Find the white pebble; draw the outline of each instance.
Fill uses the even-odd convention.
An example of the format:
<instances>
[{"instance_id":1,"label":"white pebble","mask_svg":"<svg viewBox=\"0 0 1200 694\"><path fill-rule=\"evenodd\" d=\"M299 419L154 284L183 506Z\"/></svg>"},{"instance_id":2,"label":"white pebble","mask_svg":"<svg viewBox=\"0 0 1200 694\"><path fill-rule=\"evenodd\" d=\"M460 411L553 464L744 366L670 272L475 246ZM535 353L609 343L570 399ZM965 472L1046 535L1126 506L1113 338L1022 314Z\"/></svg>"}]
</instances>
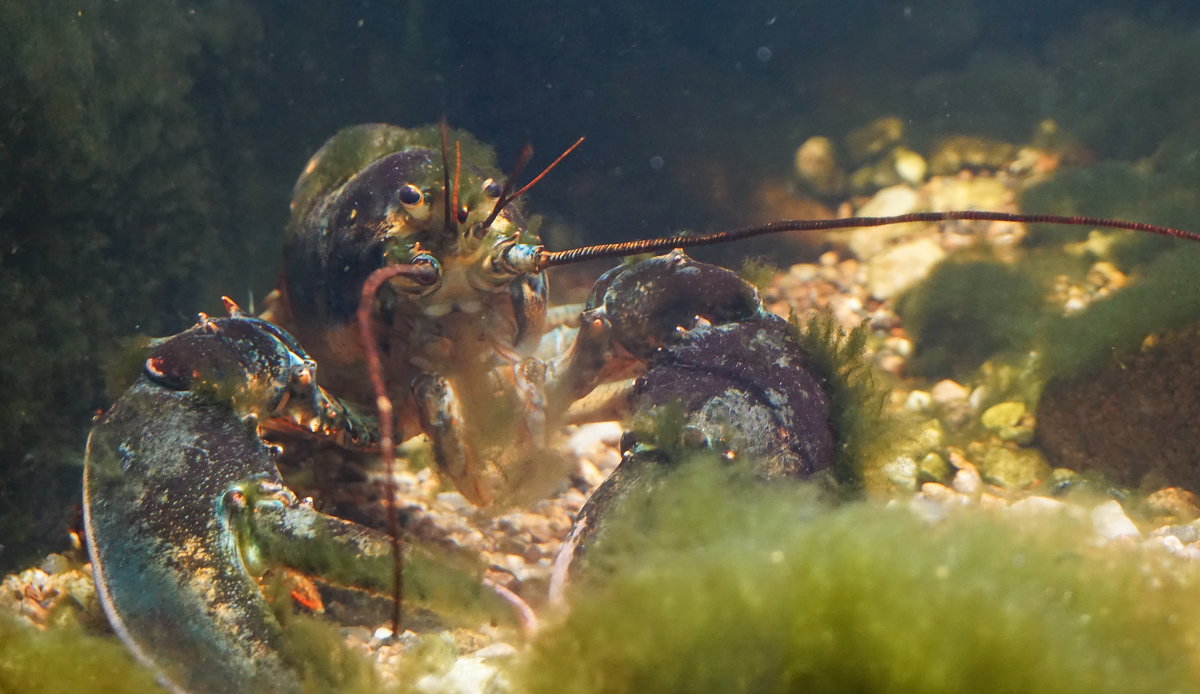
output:
<instances>
[{"instance_id":1,"label":"white pebble","mask_svg":"<svg viewBox=\"0 0 1200 694\"><path fill-rule=\"evenodd\" d=\"M1121 537L1130 537L1141 538L1141 533L1125 513L1117 500L1110 500L1099 505L1092 509L1091 516L1093 527L1097 534L1106 539L1115 539Z\"/></svg>"},{"instance_id":2,"label":"white pebble","mask_svg":"<svg viewBox=\"0 0 1200 694\"><path fill-rule=\"evenodd\" d=\"M972 496L978 495L982 491L983 483L980 475L975 465L962 461L959 468L955 474L952 482L952 486L954 490L963 495Z\"/></svg>"},{"instance_id":3,"label":"white pebble","mask_svg":"<svg viewBox=\"0 0 1200 694\"><path fill-rule=\"evenodd\" d=\"M1037 496L1030 496L1016 502L1010 506L1010 511L1018 513L1024 513L1030 515L1038 515L1050 513L1059 513L1066 509L1066 504L1059 500L1047 497Z\"/></svg>"},{"instance_id":4,"label":"white pebble","mask_svg":"<svg viewBox=\"0 0 1200 694\"><path fill-rule=\"evenodd\" d=\"M968 399L969 392L964 386L953 380L949 379L944 379L933 386L930 391L931 396L936 403L943 405Z\"/></svg>"},{"instance_id":5,"label":"white pebble","mask_svg":"<svg viewBox=\"0 0 1200 694\"><path fill-rule=\"evenodd\" d=\"M915 390L910 392L905 402L904 407L907 411L919 412L929 408L932 404L933 400L929 392L919 390Z\"/></svg>"}]
</instances>

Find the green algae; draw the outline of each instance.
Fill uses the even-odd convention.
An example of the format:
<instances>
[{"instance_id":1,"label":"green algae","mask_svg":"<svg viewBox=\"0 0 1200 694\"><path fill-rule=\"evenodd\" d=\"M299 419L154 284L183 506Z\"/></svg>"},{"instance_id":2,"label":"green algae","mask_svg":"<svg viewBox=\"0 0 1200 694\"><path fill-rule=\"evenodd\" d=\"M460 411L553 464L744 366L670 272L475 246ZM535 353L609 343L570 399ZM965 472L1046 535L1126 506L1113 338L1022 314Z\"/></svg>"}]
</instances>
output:
<instances>
[{"instance_id":1,"label":"green algae","mask_svg":"<svg viewBox=\"0 0 1200 694\"><path fill-rule=\"evenodd\" d=\"M1103 359L1131 354L1149 334L1182 328L1195 322L1200 313L1200 282L1196 281L1196 268L1200 262L1200 246L1177 241L1176 249L1159 257L1145 268L1136 282L1122 291L1095 303L1075 316L1061 317L1047 323L1038 340L1046 373L1062 377L1082 373L1098 365Z\"/></svg>"},{"instance_id":2,"label":"green algae","mask_svg":"<svg viewBox=\"0 0 1200 694\"><path fill-rule=\"evenodd\" d=\"M64 612L46 629L38 629L22 623L8 613L0 613L0 690L6 694L45 694L53 692L104 692L113 694L164 691L156 683L152 672L136 662L123 645L112 635L101 636L89 633Z\"/></svg>"},{"instance_id":3,"label":"green algae","mask_svg":"<svg viewBox=\"0 0 1200 694\"><path fill-rule=\"evenodd\" d=\"M830 421L837 446L834 476L845 496L852 496L863 488L878 489L881 463L891 459L909 437L913 423L887 415L884 411L886 391L878 373L871 367L866 352L871 332L866 322L849 331L843 331L828 313L816 313L803 324L795 314L791 319L792 335L804 349L811 365L820 375L830 399L831 413Z\"/></svg>"},{"instance_id":4,"label":"green algae","mask_svg":"<svg viewBox=\"0 0 1200 694\"><path fill-rule=\"evenodd\" d=\"M963 377L976 369L989 357L1024 346L1035 333L1042 314L1042 298L1037 283L1021 271L994 261L953 260L939 264L922 283L913 288L902 297L897 308L914 343L914 356L909 365L912 374L930 377Z\"/></svg>"},{"instance_id":5,"label":"green algae","mask_svg":"<svg viewBox=\"0 0 1200 694\"><path fill-rule=\"evenodd\" d=\"M531 692L805 691L910 692L1178 692L1195 690L1200 673L1191 651L1199 637L1195 592L1200 586L1200 571L1159 551L1093 547L1087 524L1051 515L1026 523L978 512L961 512L932 527L905 510L858 504L822 509L808 489L747 483L710 464L698 464L656 489L651 503L636 492L611 518L607 542L589 557L593 571L573 587L571 613L542 632L513 672L516 690Z\"/></svg>"},{"instance_id":6,"label":"green algae","mask_svg":"<svg viewBox=\"0 0 1200 694\"><path fill-rule=\"evenodd\" d=\"M161 334L175 331L182 319L236 286L233 278L245 278L258 237L240 232L261 225L261 204L235 218L226 202L240 194L254 196L261 190L249 168L230 165L240 139L220 130L214 110L234 119L249 111L238 70L255 59L244 50L257 34L257 21L246 17L241 0L220 0L198 16L178 2L145 6L101 0L0 4L0 63L6 66L0 89L0 235L5 241L0 298L7 310L0 334L0 380L5 394L0 406L0 568L15 568L64 543L73 501L77 503L85 429L96 409L107 405L100 365L117 336L140 330ZM227 92L219 105L206 105L196 94L208 80L220 81Z\"/></svg>"}]
</instances>

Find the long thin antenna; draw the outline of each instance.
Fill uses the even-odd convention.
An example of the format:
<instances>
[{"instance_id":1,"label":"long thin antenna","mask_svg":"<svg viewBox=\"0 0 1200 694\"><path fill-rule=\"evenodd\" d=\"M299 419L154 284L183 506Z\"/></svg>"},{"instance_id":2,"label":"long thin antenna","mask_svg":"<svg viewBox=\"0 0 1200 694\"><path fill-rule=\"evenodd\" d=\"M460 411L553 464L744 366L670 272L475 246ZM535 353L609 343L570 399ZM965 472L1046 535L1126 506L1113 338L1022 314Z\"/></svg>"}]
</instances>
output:
<instances>
[{"instance_id":1,"label":"long thin antenna","mask_svg":"<svg viewBox=\"0 0 1200 694\"><path fill-rule=\"evenodd\" d=\"M436 282L438 274L436 267L428 263L411 264L386 266L373 272L363 284L356 316L362 345L366 356L370 378L375 395L381 435L380 448L385 470L384 505L393 554L393 591L392 632L398 635L402 616L403 582L403 553L400 541L398 519L395 504L396 487L393 472L395 454L393 405L387 393L372 315L376 295L382 285L393 277L404 276L422 286Z\"/></svg>"},{"instance_id":2,"label":"long thin antenna","mask_svg":"<svg viewBox=\"0 0 1200 694\"><path fill-rule=\"evenodd\" d=\"M677 248L688 248L725 243L748 238L792 231L814 231L877 226L915 222L928 223L958 220L969 221L994 221L1031 224L1038 223L1109 228L1143 232L1200 242L1200 233L1165 226L1096 217L1037 214L1021 214L968 210L961 211L926 212L884 217L855 217L820 220L782 220L759 225L706 234L684 235L589 246L563 251L538 250L535 262L537 270L595 259L665 251Z\"/></svg>"},{"instance_id":3,"label":"long thin antenna","mask_svg":"<svg viewBox=\"0 0 1200 694\"><path fill-rule=\"evenodd\" d=\"M441 153L443 168L443 192L444 214L444 230L448 238L455 228L452 215L451 188L448 155L449 126L444 116L440 122Z\"/></svg>"}]
</instances>

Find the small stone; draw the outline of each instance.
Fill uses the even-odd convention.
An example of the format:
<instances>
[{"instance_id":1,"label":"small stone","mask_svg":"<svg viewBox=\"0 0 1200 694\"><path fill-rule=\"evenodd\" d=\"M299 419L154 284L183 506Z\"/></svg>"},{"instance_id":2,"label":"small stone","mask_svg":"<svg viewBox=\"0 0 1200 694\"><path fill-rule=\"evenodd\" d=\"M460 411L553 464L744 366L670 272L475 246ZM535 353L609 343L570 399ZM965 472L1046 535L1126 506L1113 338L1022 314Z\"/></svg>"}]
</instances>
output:
<instances>
[{"instance_id":1,"label":"small stone","mask_svg":"<svg viewBox=\"0 0 1200 694\"><path fill-rule=\"evenodd\" d=\"M913 346L912 341L904 337L890 336L884 340L884 348L902 356L907 357L912 354Z\"/></svg>"},{"instance_id":2,"label":"small stone","mask_svg":"<svg viewBox=\"0 0 1200 694\"><path fill-rule=\"evenodd\" d=\"M956 498L957 494L950 488L942 484L934 482L929 482L921 485L921 495L930 501L946 502Z\"/></svg>"},{"instance_id":3,"label":"small stone","mask_svg":"<svg viewBox=\"0 0 1200 694\"><path fill-rule=\"evenodd\" d=\"M1146 510L1153 515L1170 517L1179 522L1190 522L1200 517L1200 497L1190 491L1176 487L1168 487L1157 490L1146 498Z\"/></svg>"},{"instance_id":4,"label":"small stone","mask_svg":"<svg viewBox=\"0 0 1200 694\"><path fill-rule=\"evenodd\" d=\"M930 272L947 254L941 245L931 238L922 238L891 247L875 254L867 260L868 272L867 290L872 297L883 300L896 296L924 279Z\"/></svg>"},{"instance_id":5,"label":"small stone","mask_svg":"<svg viewBox=\"0 0 1200 694\"><path fill-rule=\"evenodd\" d=\"M940 405L946 405L963 401L967 399L969 392L967 388L955 381L950 379L945 379L938 382L931 388L930 393L936 403Z\"/></svg>"},{"instance_id":6,"label":"small stone","mask_svg":"<svg viewBox=\"0 0 1200 694\"><path fill-rule=\"evenodd\" d=\"M376 629L372 635L372 640L378 642L387 641L393 637L394 633L390 628L382 626Z\"/></svg>"},{"instance_id":7,"label":"small stone","mask_svg":"<svg viewBox=\"0 0 1200 694\"><path fill-rule=\"evenodd\" d=\"M988 450L982 462L982 476L987 482L1009 490L1023 490L1036 486L1049 477L1051 471L1041 454L1033 449L1020 449L1004 447L995 447Z\"/></svg>"},{"instance_id":8,"label":"small stone","mask_svg":"<svg viewBox=\"0 0 1200 694\"><path fill-rule=\"evenodd\" d=\"M981 421L986 430L997 431L1009 427L1015 427L1026 413L1027 409L1024 403L1015 401L1000 403L989 408L981 415Z\"/></svg>"},{"instance_id":9,"label":"small stone","mask_svg":"<svg viewBox=\"0 0 1200 694\"><path fill-rule=\"evenodd\" d=\"M972 410L979 411L982 407L983 403L987 401L991 394L989 388L985 385L980 385L973 389L968 397L968 403Z\"/></svg>"},{"instance_id":10,"label":"small stone","mask_svg":"<svg viewBox=\"0 0 1200 694\"><path fill-rule=\"evenodd\" d=\"M913 438L918 450L923 450L927 451L941 446L944 438L944 431L941 423L939 420L931 418L922 423L920 427L914 434Z\"/></svg>"},{"instance_id":11,"label":"small stone","mask_svg":"<svg viewBox=\"0 0 1200 694\"><path fill-rule=\"evenodd\" d=\"M984 493L979 496L979 508L990 511L998 511L1007 508L1008 504L1004 498L990 493Z\"/></svg>"},{"instance_id":12,"label":"small stone","mask_svg":"<svg viewBox=\"0 0 1200 694\"><path fill-rule=\"evenodd\" d=\"M465 514L470 513L474 510L474 506L461 494L457 492L441 492L436 495L436 504L446 509Z\"/></svg>"},{"instance_id":13,"label":"small stone","mask_svg":"<svg viewBox=\"0 0 1200 694\"><path fill-rule=\"evenodd\" d=\"M902 140L904 131L904 124L900 118L892 116L877 119L866 125L852 130L846 137L846 149L852 161L857 162L864 161L883 153Z\"/></svg>"},{"instance_id":14,"label":"small stone","mask_svg":"<svg viewBox=\"0 0 1200 694\"><path fill-rule=\"evenodd\" d=\"M959 493L970 496L976 496L983 490L983 483L982 478L976 466L968 462L964 461L959 464L958 469L954 476L952 484L953 488Z\"/></svg>"},{"instance_id":15,"label":"small stone","mask_svg":"<svg viewBox=\"0 0 1200 694\"><path fill-rule=\"evenodd\" d=\"M1028 445L1033 441L1035 431L1033 426L1022 424L1020 425L1003 427L995 433L1001 440L1015 443L1019 445Z\"/></svg>"},{"instance_id":16,"label":"small stone","mask_svg":"<svg viewBox=\"0 0 1200 694\"><path fill-rule=\"evenodd\" d=\"M950 478L953 472L953 467L948 463L944 457L935 452L930 452L921 458L919 465L919 474L918 479L922 482L935 482L940 483L944 482Z\"/></svg>"},{"instance_id":17,"label":"small stone","mask_svg":"<svg viewBox=\"0 0 1200 694\"><path fill-rule=\"evenodd\" d=\"M1200 527L1193 523L1187 524L1167 526L1155 529L1152 534L1157 536L1166 535L1171 535L1179 538L1182 543L1189 544L1200 541Z\"/></svg>"},{"instance_id":18,"label":"small stone","mask_svg":"<svg viewBox=\"0 0 1200 694\"><path fill-rule=\"evenodd\" d=\"M621 425L617 422L600 422L581 425L568 437L565 443L565 448L578 458L586 457L595 452L613 448L617 446L623 431Z\"/></svg>"},{"instance_id":19,"label":"small stone","mask_svg":"<svg viewBox=\"0 0 1200 694\"><path fill-rule=\"evenodd\" d=\"M807 189L821 196L831 196L846 192L846 174L838 163L834 144L828 137L814 136L805 141L795 152L794 169L797 176Z\"/></svg>"},{"instance_id":20,"label":"small stone","mask_svg":"<svg viewBox=\"0 0 1200 694\"><path fill-rule=\"evenodd\" d=\"M1066 504L1059 500L1047 497L1037 496L1029 496L1014 503L1008 508L1013 512L1034 515L1063 512L1067 508Z\"/></svg>"},{"instance_id":21,"label":"small stone","mask_svg":"<svg viewBox=\"0 0 1200 694\"><path fill-rule=\"evenodd\" d=\"M876 364L879 369L887 373L897 377L901 376L905 368L906 360L898 354L882 354L877 359Z\"/></svg>"},{"instance_id":22,"label":"small stone","mask_svg":"<svg viewBox=\"0 0 1200 694\"><path fill-rule=\"evenodd\" d=\"M867 260L881 251L894 240L923 229L926 225L918 223L911 223L851 230L839 235L845 238L846 243L858 258ZM920 194L907 185L894 185L880 190L856 211L858 216L888 216L905 214L917 211L923 206Z\"/></svg>"},{"instance_id":23,"label":"small stone","mask_svg":"<svg viewBox=\"0 0 1200 694\"><path fill-rule=\"evenodd\" d=\"M918 185L924 181L927 173L927 163L921 155L909 149L902 147L897 147L892 153L892 164L896 173L900 179L910 184Z\"/></svg>"},{"instance_id":24,"label":"small stone","mask_svg":"<svg viewBox=\"0 0 1200 694\"><path fill-rule=\"evenodd\" d=\"M908 456L902 456L891 461L883 466L883 471L888 480L899 489L911 491L917 489L918 466L916 461Z\"/></svg>"},{"instance_id":25,"label":"small stone","mask_svg":"<svg viewBox=\"0 0 1200 694\"><path fill-rule=\"evenodd\" d=\"M423 675L415 684L415 691L425 694L473 694L486 691L493 691L500 671L495 666L485 663L483 658L465 657L455 661L447 672Z\"/></svg>"},{"instance_id":26,"label":"small stone","mask_svg":"<svg viewBox=\"0 0 1200 694\"><path fill-rule=\"evenodd\" d=\"M1116 539L1122 537L1129 537L1140 538L1141 534L1134 523L1128 518L1120 504L1115 499L1100 504L1091 510L1091 518L1095 532L1105 539Z\"/></svg>"},{"instance_id":27,"label":"small stone","mask_svg":"<svg viewBox=\"0 0 1200 694\"><path fill-rule=\"evenodd\" d=\"M1175 554L1179 554L1185 551L1184 543L1177 537L1172 535L1157 535L1147 539L1147 544L1157 545Z\"/></svg>"},{"instance_id":28,"label":"small stone","mask_svg":"<svg viewBox=\"0 0 1200 694\"><path fill-rule=\"evenodd\" d=\"M916 412L920 412L929 408L933 402L932 397L928 391L914 390L909 393L905 401L904 408L909 411Z\"/></svg>"},{"instance_id":29,"label":"small stone","mask_svg":"<svg viewBox=\"0 0 1200 694\"><path fill-rule=\"evenodd\" d=\"M472 654L473 657L485 659L494 658L504 658L513 656L517 653L517 649L509 643L499 642L487 646L479 650Z\"/></svg>"}]
</instances>

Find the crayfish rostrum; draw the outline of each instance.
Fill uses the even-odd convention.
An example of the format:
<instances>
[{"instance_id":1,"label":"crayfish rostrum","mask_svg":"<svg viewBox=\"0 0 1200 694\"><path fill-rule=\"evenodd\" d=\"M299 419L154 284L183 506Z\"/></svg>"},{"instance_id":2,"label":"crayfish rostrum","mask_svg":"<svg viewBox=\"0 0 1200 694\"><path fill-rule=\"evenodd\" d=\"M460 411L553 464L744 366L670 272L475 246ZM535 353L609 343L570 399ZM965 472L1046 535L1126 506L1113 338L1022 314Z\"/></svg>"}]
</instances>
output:
<instances>
[{"instance_id":1,"label":"crayfish rostrum","mask_svg":"<svg viewBox=\"0 0 1200 694\"><path fill-rule=\"evenodd\" d=\"M760 459L762 476L808 477L831 466L837 444L825 386L783 320L765 311L754 288L730 271L691 259L678 249L773 233L954 219L1083 224L1141 230L1197 240L1189 232L1109 220L967 211L911 214L900 217L778 222L708 235L670 237L555 252L544 248L522 211L517 176L530 151L507 177L494 168L485 149L464 133L366 124L338 133L309 161L296 186L284 254L283 280L262 318L247 317L231 305L229 318L211 319L155 344L137 383L96 423L88 446L85 498L89 546L103 603L115 629L135 653L180 691L294 690L298 684L279 648L279 628L255 581L272 564L377 592L398 589L399 551L393 537L322 514L288 490L274 463L280 449L299 439L318 437L351 449L379 450L390 462L395 441L426 434L439 471L475 505L510 505L541 494L558 480L562 464L550 441L565 424L621 418L634 411L678 405L695 440L735 457L743 450ZM477 561L405 542L405 595L496 605ZM547 307L546 268L592 258L649 253L669 252L602 275L584 306L558 314ZM614 476L599 499L581 513L571 544L585 541L625 474ZM575 329L572 343L561 355L541 350L544 334L557 324ZM655 459L625 437L626 462L643 466ZM338 398L379 411L378 431Z\"/></svg>"}]
</instances>

